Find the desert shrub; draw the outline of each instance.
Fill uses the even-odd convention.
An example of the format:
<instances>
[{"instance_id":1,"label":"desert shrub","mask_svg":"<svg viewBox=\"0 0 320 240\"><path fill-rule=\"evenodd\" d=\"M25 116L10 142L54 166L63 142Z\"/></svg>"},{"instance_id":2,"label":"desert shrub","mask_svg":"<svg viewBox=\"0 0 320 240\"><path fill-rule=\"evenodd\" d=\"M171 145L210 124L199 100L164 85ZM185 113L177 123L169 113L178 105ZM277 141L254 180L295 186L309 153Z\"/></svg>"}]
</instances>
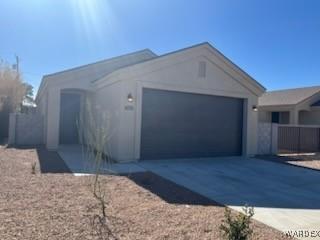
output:
<instances>
[{"instance_id":1,"label":"desert shrub","mask_svg":"<svg viewBox=\"0 0 320 240\"><path fill-rule=\"evenodd\" d=\"M109 171L110 169L111 160L108 153L108 140L110 136L109 129L109 120L104 114L95 112L93 105L94 105L87 95L84 106L84 109L77 124L78 125L79 141L83 147L83 156L91 162L89 167L94 173L92 185L91 183L93 196L97 201L98 204L99 214L94 215L91 221L93 231L101 240L106 239L118 239L112 232L110 226L110 220L106 210L107 210L108 202L107 181L101 180L100 175Z\"/></svg>"},{"instance_id":2,"label":"desert shrub","mask_svg":"<svg viewBox=\"0 0 320 240\"><path fill-rule=\"evenodd\" d=\"M22 108L23 102L30 103L28 104L34 103L33 96L33 87L29 84L24 81L22 75L19 71L0 59L0 138L4 138L8 137L9 118L9 114L13 112L19 112Z\"/></svg>"},{"instance_id":3,"label":"desert shrub","mask_svg":"<svg viewBox=\"0 0 320 240\"><path fill-rule=\"evenodd\" d=\"M2 61L0 61L0 111L4 108L8 108L10 112L15 112L22 102L23 99L26 93L26 89L21 76L18 72L7 64L6 64Z\"/></svg>"},{"instance_id":4,"label":"desert shrub","mask_svg":"<svg viewBox=\"0 0 320 240\"><path fill-rule=\"evenodd\" d=\"M35 175L36 173L36 165L38 165L34 162L33 164L32 162L31 169L31 174Z\"/></svg>"},{"instance_id":5,"label":"desert shrub","mask_svg":"<svg viewBox=\"0 0 320 240\"><path fill-rule=\"evenodd\" d=\"M233 217L230 209L226 207L225 210L225 218L222 223L220 227L221 232L224 239L231 240L245 240L249 239L252 234L252 230L250 226L252 216L254 215L254 209L251 207L245 206L243 209L243 213L241 212L234 216Z\"/></svg>"}]
</instances>

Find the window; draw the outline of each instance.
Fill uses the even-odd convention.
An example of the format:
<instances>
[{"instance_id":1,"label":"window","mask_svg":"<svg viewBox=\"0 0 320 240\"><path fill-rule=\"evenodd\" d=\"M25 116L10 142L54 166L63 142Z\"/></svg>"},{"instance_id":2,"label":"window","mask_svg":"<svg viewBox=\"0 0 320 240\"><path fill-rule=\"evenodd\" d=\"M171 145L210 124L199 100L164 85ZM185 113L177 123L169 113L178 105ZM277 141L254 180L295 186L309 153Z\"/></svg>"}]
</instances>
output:
<instances>
[{"instance_id":1,"label":"window","mask_svg":"<svg viewBox=\"0 0 320 240\"><path fill-rule=\"evenodd\" d=\"M272 112L272 123L279 123L280 117L280 113L278 112Z\"/></svg>"}]
</instances>

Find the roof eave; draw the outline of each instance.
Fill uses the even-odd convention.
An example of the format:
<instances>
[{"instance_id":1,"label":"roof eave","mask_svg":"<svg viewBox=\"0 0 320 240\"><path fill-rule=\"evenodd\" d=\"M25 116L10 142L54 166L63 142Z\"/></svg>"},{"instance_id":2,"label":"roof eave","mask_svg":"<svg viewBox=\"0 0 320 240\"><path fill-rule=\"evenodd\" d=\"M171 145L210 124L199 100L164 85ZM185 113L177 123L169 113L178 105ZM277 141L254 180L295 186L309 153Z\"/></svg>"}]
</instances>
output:
<instances>
[{"instance_id":1,"label":"roof eave","mask_svg":"<svg viewBox=\"0 0 320 240\"><path fill-rule=\"evenodd\" d=\"M248 74L238 66L226 57L215 48L209 43L207 42L203 42L205 43L202 43L185 48L168 53L146 61L125 67L122 68L110 73L92 83L97 84L102 81L109 78L110 77L120 74L126 70L144 64L149 63L153 61L156 61L162 58L171 56L175 54L177 54L190 49L194 49L200 47L208 47L212 50L214 50L213 54L218 53L220 58L228 67L232 68L235 72L239 74L254 87L254 91L253 91L256 96L259 97L266 91L266 88Z\"/></svg>"},{"instance_id":2,"label":"roof eave","mask_svg":"<svg viewBox=\"0 0 320 240\"><path fill-rule=\"evenodd\" d=\"M251 76L240 67L227 57L221 52L208 42L203 43L205 44L215 51L217 53L232 66L229 67L231 67L244 77L246 79L250 81L252 85L254 85L260 93L259 96L260 96L268 90L260 83Z\"/></svg>"},{"instance_id":3,"label":"roof eave","mask_svg":"<svg viewBox=\"0 0 320 240\"><path fill-rule=\"evenodd\" d=\"M295 108L296 106L296 104L287 104L275 105L277 104L269 105L259 105L258 103L258 106L259 110L272 111L272 110L277 111L277 110L281 111L281 109L286 109L290 110Z\"/></svg>"}]
</instances>

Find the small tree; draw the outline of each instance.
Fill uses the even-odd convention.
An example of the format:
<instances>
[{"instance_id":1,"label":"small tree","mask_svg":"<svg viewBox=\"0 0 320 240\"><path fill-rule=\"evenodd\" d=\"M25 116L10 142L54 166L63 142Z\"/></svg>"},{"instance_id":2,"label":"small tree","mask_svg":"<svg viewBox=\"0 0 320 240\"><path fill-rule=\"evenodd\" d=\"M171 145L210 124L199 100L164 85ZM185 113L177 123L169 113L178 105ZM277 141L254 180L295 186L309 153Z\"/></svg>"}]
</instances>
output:
<instances>
[{"instance_id":1,"label":"small tree","mask_svg":"<svg viewBox=\"0 0 320 240\"><path fill-rule=\"evenodd\" d=\"M2 61L0 63L0 111L5 109L10 112L14 112L19 110L20 105L26 95L26 86L23 82L23 80L21 74L16 70L11 67L7 64Z\"/></svg>"},{"instance_id":2,"label":"small tree","mask_svg":"<svg viewBox=\"0 0 320 240\"><path fill-rule=\"evenodd\" d=\"M249 239L252 234L252 230L250 227L251 219L254 214L254 209L251 207L246 206L242 209L244 213L240 213L233 217L232 216L231 211L230 209L226 207L225 210L225 219L222 224L221 223L220 229L224 238L228 240L245 240Z\"/></svg>"},{"instance_id":3,"label":"small tree","mask_svg":"<svg viewBox=\"0 0 320 240\"><path fill-rule=\"evenodd\" d=\"M100 174L110 171L111 160L108 151L108 140L110 136L109 129L109 120L105 114L96 111L93 107L92 101L89 96L87 96L82 113L78 122L79 141L83 147L83 155L90 163L89 167L92 172L93 169L94 175L92 186L92 192L99 205L99 210L100 214L94 215L92 222L93 229L100 239L117 239L117 237L112 234L110 227L110 222L106 211L108 203L107 195L106 182L100 179Z\"/></svg>"},{"instance_id":4,"label":"small tree","mask_svg":"<svg viewBox=\"0 0 320 240\"><path fill-rule=\"evenodd\" d=\"M21 74L19 72L3 61L0 61L0 140L8 136L9 120L9 113L16 112L21 110L21 104L26 94L26 86L23 82Z\"/></svg>"}]
</instances>

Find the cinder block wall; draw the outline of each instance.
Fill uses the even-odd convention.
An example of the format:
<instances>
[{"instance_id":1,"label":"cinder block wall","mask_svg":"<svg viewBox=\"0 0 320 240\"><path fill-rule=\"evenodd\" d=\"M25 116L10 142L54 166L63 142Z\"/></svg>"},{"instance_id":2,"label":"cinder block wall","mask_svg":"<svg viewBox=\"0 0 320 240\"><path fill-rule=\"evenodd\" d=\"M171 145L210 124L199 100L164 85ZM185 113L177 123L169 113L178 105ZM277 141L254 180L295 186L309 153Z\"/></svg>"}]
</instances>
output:
<instances>
[{"instance_id":1,"label":"cinder block wall","mask_svg":"<svg viewBox=\"0 0 320 240\"><path fill-rule=\"evenodd\" d=\"M43 129L44 123L43 118L39 113L31 114L27 114L15 113L10 115L9 136L9 144L22 145L38 145L43 144Z\"/></svg>"},{"instance_id":2,"label":"cinder block wall","mask_svg":"<svg viewBox=\"0 0 320 240\"><path fill-rule=\"evenodd\" d=\"M258 154L261 155L270 155L277 154L278 150L278 124L266 123L259 123L258 126Z\"/></svg>"}]
</instances>

